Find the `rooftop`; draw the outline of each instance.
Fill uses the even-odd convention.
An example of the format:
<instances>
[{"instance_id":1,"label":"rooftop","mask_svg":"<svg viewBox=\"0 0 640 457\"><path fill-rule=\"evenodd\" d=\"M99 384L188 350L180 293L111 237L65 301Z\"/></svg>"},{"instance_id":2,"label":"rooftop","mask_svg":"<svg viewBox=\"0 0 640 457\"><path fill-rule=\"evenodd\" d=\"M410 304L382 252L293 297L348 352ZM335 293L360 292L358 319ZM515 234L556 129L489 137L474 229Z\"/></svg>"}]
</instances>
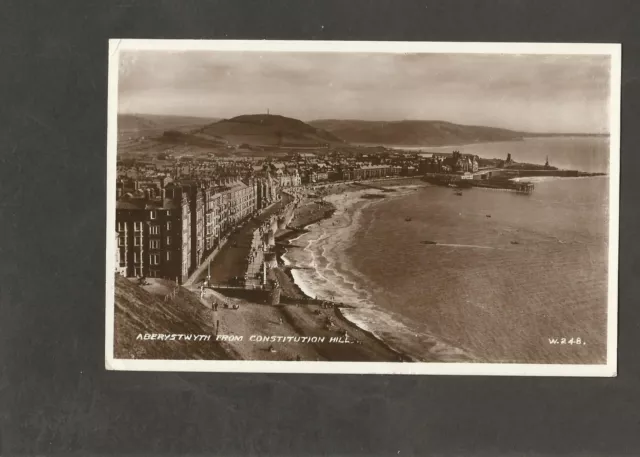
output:
<instances>
[{"instance_id":1,"label":"rooftop","mask_svg":"<svg viewBox=\"0 0 640 457\"><path fill-rule=\"evenodd\" d=\"M131 198L123 197L116 202L116 209L125 210L137 210L160 209L178 209L181 207L172 199L164 199L159 198L155 199L141 198Z\"/></svg>"}]
</instances>

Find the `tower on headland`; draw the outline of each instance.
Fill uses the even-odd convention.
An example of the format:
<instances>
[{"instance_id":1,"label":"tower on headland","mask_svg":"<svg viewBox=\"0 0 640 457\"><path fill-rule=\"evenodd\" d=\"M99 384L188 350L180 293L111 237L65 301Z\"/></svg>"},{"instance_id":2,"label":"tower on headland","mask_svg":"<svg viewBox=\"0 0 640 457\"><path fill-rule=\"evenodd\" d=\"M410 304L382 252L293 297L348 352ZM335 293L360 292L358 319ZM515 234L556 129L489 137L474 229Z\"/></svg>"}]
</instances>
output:
<instances>
[{"instance_id":1,"label":"tower on headland","mask_svg":"<svg viewBox=\"0 0 640 457\"><path fill-rule=\"evenodd\" d=\"M549 168L550 166L549 162L548 155L546 157L545 168Z\"/></svg>"}]
</instances>

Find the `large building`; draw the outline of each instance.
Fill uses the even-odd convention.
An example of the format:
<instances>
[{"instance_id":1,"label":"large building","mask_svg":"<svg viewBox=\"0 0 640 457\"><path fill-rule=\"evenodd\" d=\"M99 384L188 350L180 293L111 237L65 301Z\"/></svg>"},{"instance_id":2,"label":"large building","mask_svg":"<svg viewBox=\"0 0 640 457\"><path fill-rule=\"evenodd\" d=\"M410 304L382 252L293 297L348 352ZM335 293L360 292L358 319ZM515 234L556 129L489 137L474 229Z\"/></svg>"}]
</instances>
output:
<instances>
[{"instance_id":1,"label":"large building","mask_svg":"<svg viewBox=\"0 0 640 457\"><path fill-rule=\"evenodd\" d=\"M388 165L372 165L368 166L364 166L356 168L348 168L346 167L341 169L339 175L342 180L356 180L380 178L399 175L401 171L401 167L397 167Z\"/></svg>"},{"instance_id":2,"label":"large building","mask_svg":"<svg viewBox=\"0 0 640 457\"><path fill-rule=\"evenodd\" d=\"M433 153L431 159L424 160L421 162L420 171L426 173L474 173L478 171L479 167L479 160L478 156L469 154L462 154L458 151L454 151L451 153Z\"/></svg>"},{"instance_id":3,"label":"large building","mask_svg":"<svg viewBox=\"0 0 640 457\"><path fill-rule=\"evenodd\" d=\"M116 206L116 228L118 235L118 269L127 277L163 277L181 282L187 278L192 267L191 254L191 216L188 196L178 188L170 188L155 196L150 189L145 189L142 194L127 195L118 200Z\"/></svg>"},{"instance_id":4,"label":"large building","mask_svg":"<svg viewBox=\"0 0 640 457\"><path fill-rule=\"evenodd\" d=\"M171 182L162 187L161 182L153 181L145 182L144 186L139 183L122 183L117 192L116 221L118 251L116 257L117 271L128 277L160 277L183 282L223 240L231 230L274 201L274 187L268 178L250 178L246 183L236 178L225 178L214 182L210 181L184 180Z\"/></svg>"}]
</instances>

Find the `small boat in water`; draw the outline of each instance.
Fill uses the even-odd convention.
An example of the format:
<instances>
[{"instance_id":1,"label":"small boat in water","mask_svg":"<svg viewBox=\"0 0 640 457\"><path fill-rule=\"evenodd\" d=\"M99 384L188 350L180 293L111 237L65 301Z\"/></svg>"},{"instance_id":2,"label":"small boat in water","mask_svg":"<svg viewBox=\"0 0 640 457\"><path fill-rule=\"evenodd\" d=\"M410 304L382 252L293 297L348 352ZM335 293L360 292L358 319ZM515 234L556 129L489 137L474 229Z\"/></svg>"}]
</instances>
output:
<instances>
[{"instance_id":1,"label":"small boat in water","mask_svg":"<svg viewBox=\"0 0 640 457\"><path fill-rule=\"evenodd\" d=\"M412 218L411 217L407 217L406 216L405 221L408 222L412 221Z\"/></svg>"},{"instance_id":2,"label":"small boat in water","mask_svg":"<svg viewBox=\"0 0 640 457\"><path fill-rule=\"evenodd\" d=\"M511 244L516 245L521 244L517 241L511 241Z\"/></svg>"},{"instance_id":3,"label":"small boat in water","mask_svg":"<svg viewBox=\"0 0 640 457\"><path fill-rule=\"evenodd\" d=\"M491 215L489 214L486 215L487 218L491 218Z\"/></svg>"},{"instance_id":4,"label":"small boat in water","mask_svg":"<svg viewBox=\"0 0 640 457\"><path fill-rule=\"evenodd\" d=\"M438 242L427 240L423 241L421 241L421 244L432 245L438 244L436 243Z\"/></svg>"},{"instance_id":5,"label":"small boat in water","mask_svg":"<svg viewBox=\"0 0 640 457\"><path fill-rule=\"evenodd\" d=\"M463 194L462 192L458 191L457 191L454 193L458 196L462 196Z\"/></svg>"}]
</instances>

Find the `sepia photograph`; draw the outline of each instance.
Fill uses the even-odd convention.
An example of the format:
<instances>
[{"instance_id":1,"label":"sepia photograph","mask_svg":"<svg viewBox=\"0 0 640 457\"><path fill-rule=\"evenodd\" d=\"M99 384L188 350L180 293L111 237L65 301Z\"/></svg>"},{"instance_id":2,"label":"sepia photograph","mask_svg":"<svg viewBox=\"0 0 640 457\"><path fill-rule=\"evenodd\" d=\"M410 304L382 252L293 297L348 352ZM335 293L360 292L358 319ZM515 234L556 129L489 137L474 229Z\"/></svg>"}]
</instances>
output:
<instances>
[{"instance_id":1,"label":"sepia photograph","mask_svg":"<svg viewBox=\"0 0 640 457\"><path fill-rule=\"evenodd\" d=\"M616 376L617 339L620 81L621 47L616 44L158 40L111 40L109 46L105 367L110 370L244 372L549 376Z\"/></svg>"}]
</instances>

